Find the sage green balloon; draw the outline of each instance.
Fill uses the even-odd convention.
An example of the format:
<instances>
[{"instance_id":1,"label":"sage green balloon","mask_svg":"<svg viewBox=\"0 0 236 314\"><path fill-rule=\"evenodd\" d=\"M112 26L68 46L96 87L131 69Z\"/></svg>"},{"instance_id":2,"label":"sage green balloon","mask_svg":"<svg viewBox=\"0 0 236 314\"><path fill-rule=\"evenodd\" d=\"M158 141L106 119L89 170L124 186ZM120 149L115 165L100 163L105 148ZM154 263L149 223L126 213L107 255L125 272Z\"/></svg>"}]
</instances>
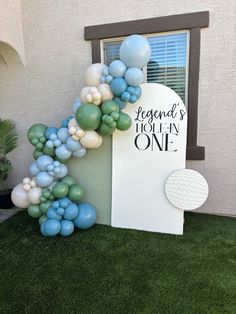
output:
<instances>
[{"instance_id":1,"label":"sage green balloon","mask_svg":"<svg viewBox=\"0 0 236 314\"><path fill-rule=\"evenodd\" d=\"M62 182L68 185L69 187L76 184L77 183L75 179L73 178L75 177L70 176L66 176L64 177L59 181Z\"/></svg>"},{"instance_id":2,"label":"sage green balloon","mask_svg":"<svg viewBox=\"0 0 236 314\"><path fill-rule=\"evenodd\" d=\"M45 145L43 149L43 153L46 155L53 157L55 156L55 149L53 148L49 148L49 147Z\"/></svg>"},{"instance_id":3,"label":"sage green balloon","mask_svg":"<svg viewBox=\"0 0 236 314\"><path fill-rule=\"evenodd\" d=\"M33 155L33 157L36 161L38 157L44 154L42 153L44 152L40 151L34 150Z\"/></svg>"},{"instance_id":4,"label":"sage green balloon","mask_svg":"<svg viewBox=\"0 0 236 314\"><path fill-rule=\"evenodd\" d=\"M116 126L118 130L125 131L127 130L131 127L132 121L129 115L121 111L120 112L120 116L118 120L116 122Z\"/></svg>"},{"instance_id":5,"label":"sage green balloon","mask_svg":"<svg viewBox=\"0 0 236 314\"><path fill-rule=\"evenodd\" d=\"M72 185L69 190L68 197L71 201L75 201L77 202L81 200L84 194L84 191L79 185L75 184L76 185Z\"/></svg>"},{"instance_id":6,"label":"sage green balloon","mask_svg":"<svg viewBox=\"0 0 236 314\"><path fill-rule=\"evenodd\" d=\"M112 135L115 130L115 126L114 128L109 127L106 123L102 122L98 130L96 131L100 134L106 136ZM116 124L115 125L116 127Z\"/></svg>"},{"instance_id":7,"label":"sage green balloon","mask_svg":"<svg viewBox=\"0 0 236 314\"><path fill-rule=\"evenodd\" d=\"M106 102L105 100L101 106L101 109L103 114L109 114L113 112L117 112L118 114L119 110L119 106L118 106L115 101L111 100L107 100Z\"/></svg>"},{"instance_id":8,"label":"sage green balloon","mask_svg":"<svg viewBox=\"0 0 236 314\"><path fill-rule=\"evenodd\" d=\"M42 214L46 214L47 211L51 204L51 201L48 201L40 203L39 207L40 211Z\"/></svg>"},{"instance_id":9,"label":"sage green balloon","mask_svg":"<svg viewBox=\"0 0 236 314\"><path fill-rule=\"evenodd\" d=\"M46 215L42 215L39 219L39 225L40 225L48 219Z\"/></svg>"},{"instance_id":10,"label":"sage green balloon","mask_svg":"<svg viewBox=\"0 0 236 314\"><path fill-rule=\"evenodd\" d=\"M92 104L83 104L77 109L76 114L76 119L81 128L85 130L96 130L99 126L101 122L102 113L99 107L99 106Z\"/></svg>"},{"instance_id":11,"label":"sage green balloon","mask_svg":"<svg viewBox=\"0 0 236 314\"><path fill-rule=\"evenodd\" d=\"M48 127L44 124L38 123L39 124L35 124L30 127L27 134L28 140L29 140L31 144L33 144L32 141L35 138L43 138L45 132Z\"/></svg>"},{"instance_id":12,"label":"sage green balloon","mask_svg":"<svg viewBox=\"0 0 236 314\"><path fill-rule=\"evenodd\" d=\"M55 198L61 198L66 197L69 191L69 189L68 185L62 182L58 182L54 184L52 190L52 194L53 194Z\"/></svg>"},{"instance_id":13,"label":"sage green balloon","mask_svg":"<svg viewBox=\"0 0 236 314\"><path fill-rule=\"evenodd\" d=\"M27 210L29 215L33 218L37 218L41 216L42 215L40 209L39 210L39 205L31 204L30 204Z\"/></svg>"}]
</instances>

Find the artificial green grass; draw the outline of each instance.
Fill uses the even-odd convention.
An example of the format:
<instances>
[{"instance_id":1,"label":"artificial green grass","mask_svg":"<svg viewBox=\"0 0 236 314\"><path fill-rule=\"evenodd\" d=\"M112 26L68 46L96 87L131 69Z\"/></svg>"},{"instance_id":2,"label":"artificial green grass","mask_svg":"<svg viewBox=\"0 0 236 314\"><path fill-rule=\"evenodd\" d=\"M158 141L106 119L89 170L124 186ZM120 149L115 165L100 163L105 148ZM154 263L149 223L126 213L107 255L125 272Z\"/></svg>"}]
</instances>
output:
<instances>
[{"instance_id":1,"label":"artificial green grass","mask_svg":"<svg viewBox=\"0 0 236 314\"><path fill-rule=\"evenodd\" d=\"M24 212L20 213L0 225L0 313L60 314L101 313L118 314L135 313L236 313L236 219L196 214L186 214L185 232L184 236L167 235L133 230L118 229L107 226L97 225L88 231L78 231L68 238L57 237L53 238L45 238L40 236L37 221L32 219Z\"/></svg>"}]
</instances>

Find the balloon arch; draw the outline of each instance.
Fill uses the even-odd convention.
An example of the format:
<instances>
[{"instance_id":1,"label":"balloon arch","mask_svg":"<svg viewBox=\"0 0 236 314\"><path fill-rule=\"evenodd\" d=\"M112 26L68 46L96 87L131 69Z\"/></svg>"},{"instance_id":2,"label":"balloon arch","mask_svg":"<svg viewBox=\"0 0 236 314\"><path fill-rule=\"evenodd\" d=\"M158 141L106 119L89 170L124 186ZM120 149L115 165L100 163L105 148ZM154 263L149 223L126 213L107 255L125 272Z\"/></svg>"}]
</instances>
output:
<instances>
[{"instance_id":1,"label":"balloon arch","mask_svg":"<svg viewBox=\"0 0 236 314\"><path fill-rule=\"evenodd\" d=\"M90 228L96 222L96 208L92 205L81 201L84 194L84 190L68 172L68 168L65 163L72 157L81 158L85 156L87 149L96 149L102 145L103 137L112 135L115 130L126 131L131 127L131 117L122 111L128 103L133 104L141 97L140 85L144 79L143 67L149 62L151 55L151 48L149 42L143 37L139 35L133 35L126 38L120 46L120 59L112 62L109 67L104 64L98 63L90 65L85 72L85 87L81 89L80 96L73 105L74 115L68 117L62 121L60 127L49 127L40 123L31 126L28 132L28 139L34 147L33 156L35 160L29 167L32 178L27 177L12 190L12 200L16 207L27 208L28 214L33 218L39 219L40 230L43 236L54 236L58 234L62 236L68 236L73 233L75 227L82 229Z\"/></svg>"}]
</instances>

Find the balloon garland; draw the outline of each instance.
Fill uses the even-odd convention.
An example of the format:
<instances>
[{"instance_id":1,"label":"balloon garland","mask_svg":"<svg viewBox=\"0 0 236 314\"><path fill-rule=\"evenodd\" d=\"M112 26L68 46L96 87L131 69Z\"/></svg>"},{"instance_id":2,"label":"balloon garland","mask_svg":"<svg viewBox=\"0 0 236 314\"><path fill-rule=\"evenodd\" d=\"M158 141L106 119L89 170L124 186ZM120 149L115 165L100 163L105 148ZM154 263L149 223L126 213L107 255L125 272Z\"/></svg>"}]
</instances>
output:
<instances>
[{"instance_id":1,"label":"balloon garland","mask_svg":"<svg viewBox=\"0 0 236 314\"><path fill-rule=\"evenodd\" d=\"M120 60L114 60L109 66L99 63L90 65L85 72L85 80L86 86L81 89L80 96L73 105L74 114L68 117L62 121L60 127L49 127L45 124L37 123L30 127L27 134L29 142L34 146L33 156L35 160L29 167L32 178L27 177L12 190L12 200L16 207L27 208L28 214L33 218L39 219L40 231L43 236L54 236L58 234L62 236L68 236L73 233L75 227L82 229L90 228L96 222L96 208L92 205L81 201L85 191L68 172L68 168L65 163L72 157L81 158L85 156L87 149L97 149L102 145L103 137L112 135L115 130L126 131L131 127L131 118L121 110L129 103L133 104L141 97L140 85L144 79L143 67L149 62L151 54L151 48L147 40L139 35L133 35L126 38L120 46Z\"/></svg>"}]
</instances>

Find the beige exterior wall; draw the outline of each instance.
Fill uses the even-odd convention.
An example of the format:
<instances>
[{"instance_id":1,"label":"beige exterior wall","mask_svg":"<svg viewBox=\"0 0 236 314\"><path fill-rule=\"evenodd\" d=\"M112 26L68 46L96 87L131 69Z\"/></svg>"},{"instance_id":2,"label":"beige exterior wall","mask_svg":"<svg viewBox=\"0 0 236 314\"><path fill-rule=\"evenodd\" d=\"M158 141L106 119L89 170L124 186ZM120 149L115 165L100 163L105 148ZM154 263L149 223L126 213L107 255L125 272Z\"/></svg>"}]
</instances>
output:
<instances>
[{"instance_id":1,"label":"beige exterior wall","mask_svg":"<svg viewBox=\"0 0 236 314\"><path fill-rule=\"evenodd\" d=\"M200 171L206 178L210 187L210 194L207 202L200 211L206 212L236 215L236 181L235 177L236 169L236 101L235 75L236 67L236 38L235 34L236 18L236 2L232 0L202 0L196 1L184 0L180 1L172 0L159 1L149 0L145 1L129 0L124 1L102 0L98 1L68 0L23 0L21 4L25 51L26 68L19 64L6 65L0 58L0 99L1 117L13 118L16 122L18 132L20 136L19 147L10 156L15 168L9 181L13 185L17 183L28 174L28 167L32 159L32 149L26 138L26 133L29 126L38 121L51 125L71 113L72 104L83 84L83 74L86 68L91 62L91 45L83 40L84 26L168 15L210 10L210 27L202 30L199 105L199 121L198 144L206 147L206 161L188 161L188 167ZM13 0L2 0L6 3Z\"/></svg>"}]
</instances>

